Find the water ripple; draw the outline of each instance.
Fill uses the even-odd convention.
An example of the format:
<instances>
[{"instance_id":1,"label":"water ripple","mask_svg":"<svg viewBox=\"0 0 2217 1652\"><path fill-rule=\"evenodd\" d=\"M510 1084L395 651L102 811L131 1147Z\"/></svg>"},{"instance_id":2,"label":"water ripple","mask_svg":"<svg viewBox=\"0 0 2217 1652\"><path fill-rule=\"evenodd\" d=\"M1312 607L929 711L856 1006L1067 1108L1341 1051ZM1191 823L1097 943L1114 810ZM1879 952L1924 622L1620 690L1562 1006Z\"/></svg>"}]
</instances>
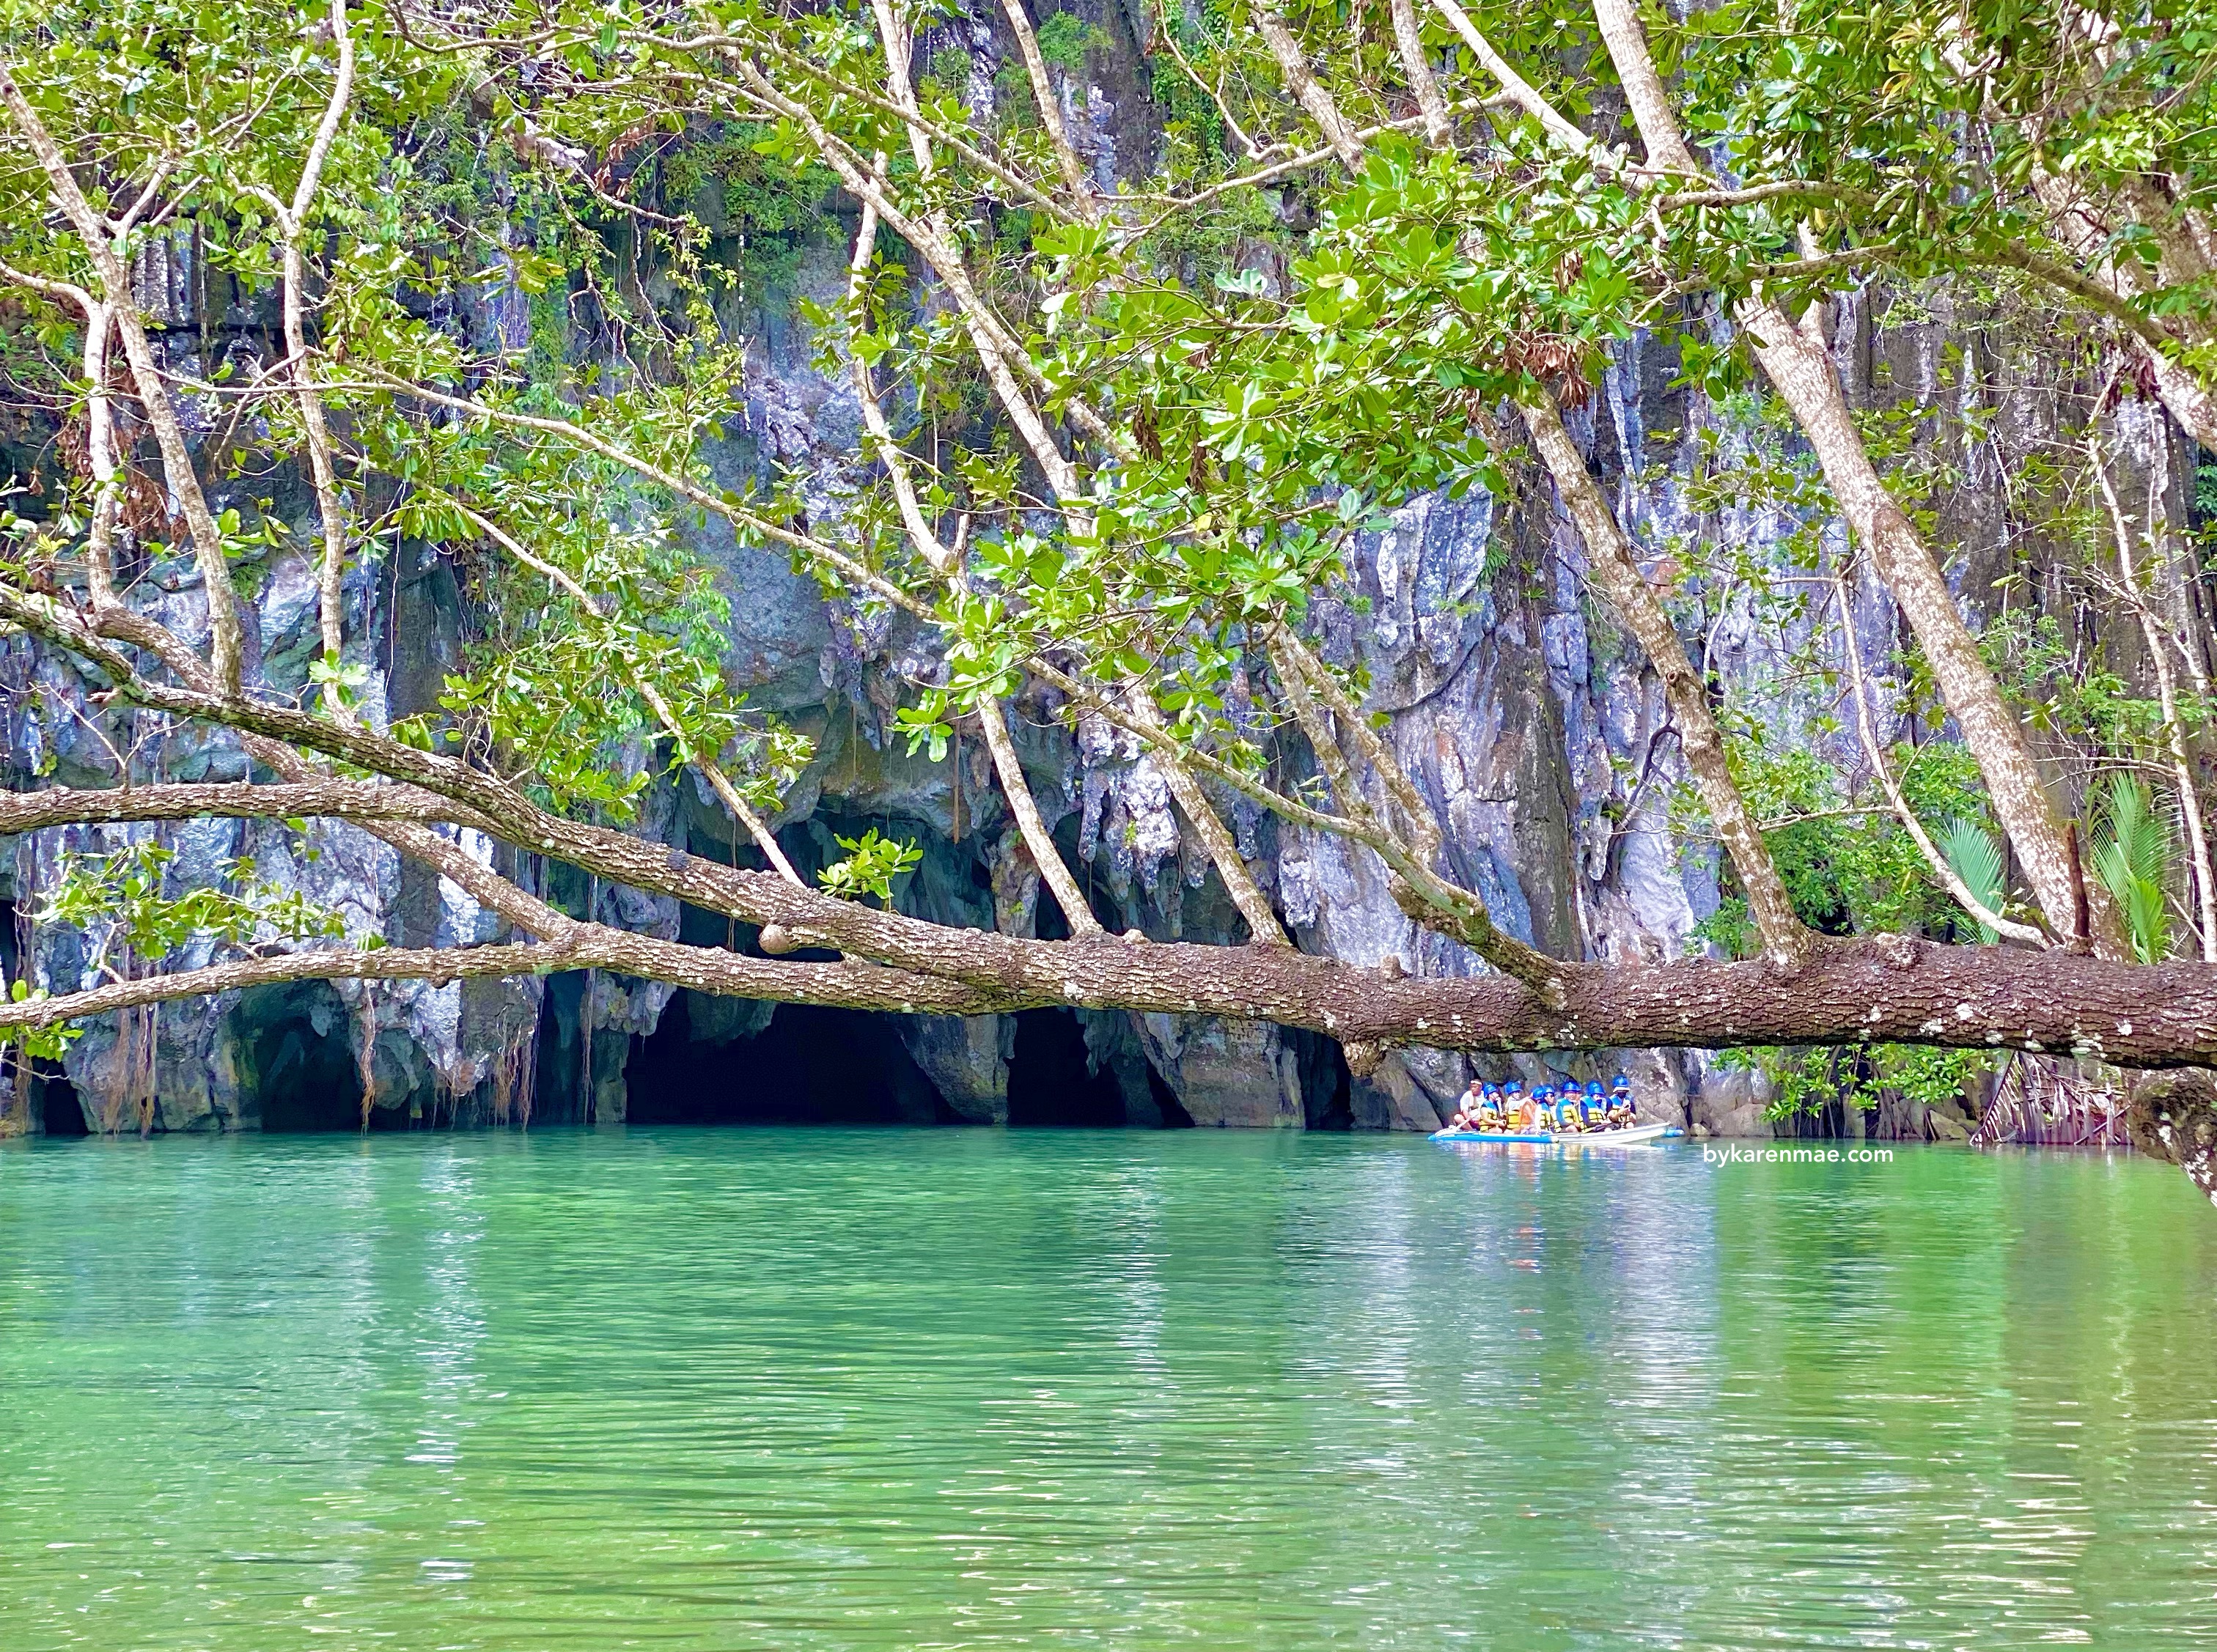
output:
<instances>
[{"instance_id":1,"label":"water ripple","mask_svg":"<svg viewBox=\"0 0 2217 1652\"><path fill-rule=\"evenodd\" d=\"M1411 1141L1171 1133L659 1131L503 1137L46 1143L0 1152L0 1636L6 1647L260 1652L319 1637L417 1649L1454 1648L2154 1648L2217 1643L2217 1231L2177 1173L2132 1161L1905 1152L1892 1167L1704 1166L1683 1150L1586 1161L1443 1154Z\"/></svg>"}]
</instances>

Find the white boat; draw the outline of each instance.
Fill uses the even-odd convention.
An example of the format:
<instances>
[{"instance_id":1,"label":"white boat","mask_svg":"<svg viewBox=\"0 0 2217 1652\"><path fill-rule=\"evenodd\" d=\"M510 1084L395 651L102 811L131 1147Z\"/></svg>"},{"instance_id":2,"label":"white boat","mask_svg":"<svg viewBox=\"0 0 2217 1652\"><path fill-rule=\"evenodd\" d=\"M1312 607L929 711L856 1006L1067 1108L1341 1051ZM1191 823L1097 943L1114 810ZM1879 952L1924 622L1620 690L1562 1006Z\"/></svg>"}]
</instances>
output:
<instances>
[{"instance_id":1,"label":"white boat","mask_svg":"<svg viewBox=\"0 0 2217 1652\"><path fill-rule=\"evenodd\" d=\"M1661 1124L1650 1124L1620 1129L1579 1132L1547 1132L1507 1133L1442 1129L1431 1134L1430 1140L1458 1144L1501 1145L1523 1144L1593 1147L1620 1147L1650 1143L1664 1139L1682 1137L1686 1133L1680 1126Z\"/></svg>"}]
</instances>

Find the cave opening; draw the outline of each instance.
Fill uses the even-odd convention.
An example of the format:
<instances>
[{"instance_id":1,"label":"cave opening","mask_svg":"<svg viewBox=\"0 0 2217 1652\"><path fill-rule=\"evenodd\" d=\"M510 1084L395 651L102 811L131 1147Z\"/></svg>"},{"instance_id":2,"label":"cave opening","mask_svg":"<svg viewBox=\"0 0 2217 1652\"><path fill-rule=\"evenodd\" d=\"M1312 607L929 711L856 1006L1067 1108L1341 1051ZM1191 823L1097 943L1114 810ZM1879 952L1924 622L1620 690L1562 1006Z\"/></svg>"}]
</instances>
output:
<instances>
[{"instance_id":1,"label":"cave opening","mask_svg":"<svg viewBox=\"0 0 2217 1652\"><path fill-rule=\"evenodd\" d=\"M258 1099L264 1132L358 1132L362 1127L362 1088L353 1048L346 1030L350 1020L343 1002L328 982L312 982L246 991L236 1012L243 1068L241 1093Z\"/></svg>"},{"instance_id":2,"label":"cave opening","mask_svg":"<svg viewBox=\"0 0 2217 1652\"><path fill-rule=\"evenodd\" d=\"M1346 1131L1353 1129L1352 1075L1338 1040L1303 1028L1284 1028L1283 1036L1295 1056L1302 1088L1306 1128L1311 1131Z\"/></svg>"},{"instance_id":3,"label":"cave opening","mask_svg":"<svg viewBox=\"0 0 2217 1652\"><path fill-rule=\"evenodd\" d=\"M40 1125L45 1136L59 1137L83 1137L91 1132L79 1095L58 1063L42 1058L35 1061L29 1080L30 1088L39 1105Z\"/></svg>"},{"instance_id":4,"label":"cave opening","mask_svg":"<svg viewBox=\"0 0 2217 1652\"><path fill-rule=\"evenodd\" d=\"M688 994L676 994L652 1037L634 1040L627 1075L627 1119L633 1125L837 1124L930 1124L952 1122L954 1117L901 1042L896 1023L889 1017L864 1011L799 1004L778 1004L762 1032L725 1043L694 1039Z\"/></svg>"},{"instance_id":5,"label":"cave opening","mask_svg":"<svg viewBox=\"0 0 2217 1652\"><path fill-rule=\"evenodd\" d=\"M1119 1127L1127 1123L1122 1088L1108 1068L1090 1071L1083 1026L1075 1013L1058 1008L1042 1008L1015 1013L1016 1032L1008 1082L1009 1123L1011 1126Z\"/></svg>"}]
</instances>

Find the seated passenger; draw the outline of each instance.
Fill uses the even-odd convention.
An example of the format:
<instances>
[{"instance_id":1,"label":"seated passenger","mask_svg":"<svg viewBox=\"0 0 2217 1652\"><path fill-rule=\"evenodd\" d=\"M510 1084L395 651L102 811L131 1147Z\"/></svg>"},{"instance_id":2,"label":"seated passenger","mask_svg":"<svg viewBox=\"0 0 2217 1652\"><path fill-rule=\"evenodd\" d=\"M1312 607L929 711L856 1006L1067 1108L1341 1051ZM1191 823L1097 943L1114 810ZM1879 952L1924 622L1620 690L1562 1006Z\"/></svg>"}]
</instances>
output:
<instances>
[{"instance_id":1,"label":"seated passenger","mask_svg":"<svg viewBox=\"0 0 2217 1652\"><path fill-rule=\"evenodd\" d=\"M1581 1132L1584 1127L1575 1092L1567 1088L1559 1095L1555 1106L1555 1127L1559 1131Z\"/></svg>"},{"instance_id":2,"label":"seated passenger","mask_svg":"<svg viewBox=\"0 0 2217 1652\"><path fill-rule=\"evenodd\" d=\"M1521 1082L1511 1079L1504 1088L1501 1102L1505 1128L1512 1133L1523 1130L1527 1100L1522 1092Z\"/></svg>"},{"instance_id":3,"label":"seated passenger","mask_svg":"<svg viewBox=\"0 0 2217 1652\"><path fill-rule=\"evenodd\" d=\"M1491 1083L1484 1085L1479 1105L1477 1128L1484 1132L1502 1133L1506 1128L1506 1119L1498 1090Z\"/></svg>"},{"instance_id":4,"label":"seated passenger","mask_svg":"<svg viewBox=\"0 0 2217 1652\"><path fill-rule=\"evenodd\" d=\"M1604 1129L1608 1122L1608 1112L1603 1090L1599 1080L1587 1080L1578 1100L1578 1107L1582 1126L1588 1131Z\"/></svg>"},{"instance_id":5,"label":"seated passenger","mask_svg":"<svg viewBox=\"0 0 2217 1652\"><path fill-rule=\"evenodd\" d=\"M1618 1074L1611 1084L1609 1098L1609 1112L1612 1126L1619 1128L1630 1127L1636 1120L1636 1105L1628 1079L1623 1074Z\"/></svg>"}]
</instances>

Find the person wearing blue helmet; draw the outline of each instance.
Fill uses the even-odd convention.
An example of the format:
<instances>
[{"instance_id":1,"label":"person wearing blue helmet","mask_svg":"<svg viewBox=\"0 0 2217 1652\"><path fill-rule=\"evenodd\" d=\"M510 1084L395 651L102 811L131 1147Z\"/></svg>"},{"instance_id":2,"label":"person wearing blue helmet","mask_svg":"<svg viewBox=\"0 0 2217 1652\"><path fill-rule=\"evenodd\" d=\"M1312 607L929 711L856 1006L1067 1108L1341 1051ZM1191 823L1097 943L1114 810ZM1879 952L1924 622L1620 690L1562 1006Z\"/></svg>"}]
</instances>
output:
<instances>
[{"instance_id":1,"label":"person wearing blue helmet","mask_svg":"<svg viewBox=\"0 0 2217 1652\"><path fill-rule=\"evenodd\" d=\"M1620 1072L1611 1084L1609 1097L1609 1116L1611 1126L1616 1128L1629 1128L1636 1120L1636 1106L1628 1078Z\"/></svg>"},{"instance_id":2,"label":"person wearing blue helmet","mask_svg":"<svg viewBox=\"0 0 2217 1652\"><path fill-rule=\"evenodd\" d=\"M1553 1109L1555 1130L1559 1131L1577 1132L1584 1131L1585 1126L1581 1112L1576 1084L1566 1084L1558 1092Z\"/></svg>"},{"instance_id":3,"label":"person wearing blue helmet","mask_svg":"<svg viewBox=\"0 0 2217 1652\"><path fill-rule=\"evenodd\" d=\"M1584 1128L1589 1131L1597 1131L1606 1128L1608 1122L1608 1110L1603 1088L1598 1080L1590 1079L1584 1082L1583 1093L1579 1099L1579 1110Z\"/></svg>"},{"instance_id":4,"label":"person wearing blue helmet","mask_svg":"<svg viewBox=\"0 0 2217 1652\"><path fill-rule=\"evenodd\" d=\"M1522 1132L1530 1127L1528 1114L1529 1105L1520 1081L1512 1078L1504 1085L1502 1101L1505 1124L1510 1133Z\"/></svg>"},{"instance_id":5,"label":"person wearing blue helmet","mask_svg":"<svg viewBox=\"0 0 2217 1652\"><path fill-rule=\"evenodd\" d=\"M1478 1130L1490 1133L1501 1133L1508 1127L1499 1090L1494 1084L1488 1082L1482 1086L1478 1107Z\"/></svg>"}]
</instances>

